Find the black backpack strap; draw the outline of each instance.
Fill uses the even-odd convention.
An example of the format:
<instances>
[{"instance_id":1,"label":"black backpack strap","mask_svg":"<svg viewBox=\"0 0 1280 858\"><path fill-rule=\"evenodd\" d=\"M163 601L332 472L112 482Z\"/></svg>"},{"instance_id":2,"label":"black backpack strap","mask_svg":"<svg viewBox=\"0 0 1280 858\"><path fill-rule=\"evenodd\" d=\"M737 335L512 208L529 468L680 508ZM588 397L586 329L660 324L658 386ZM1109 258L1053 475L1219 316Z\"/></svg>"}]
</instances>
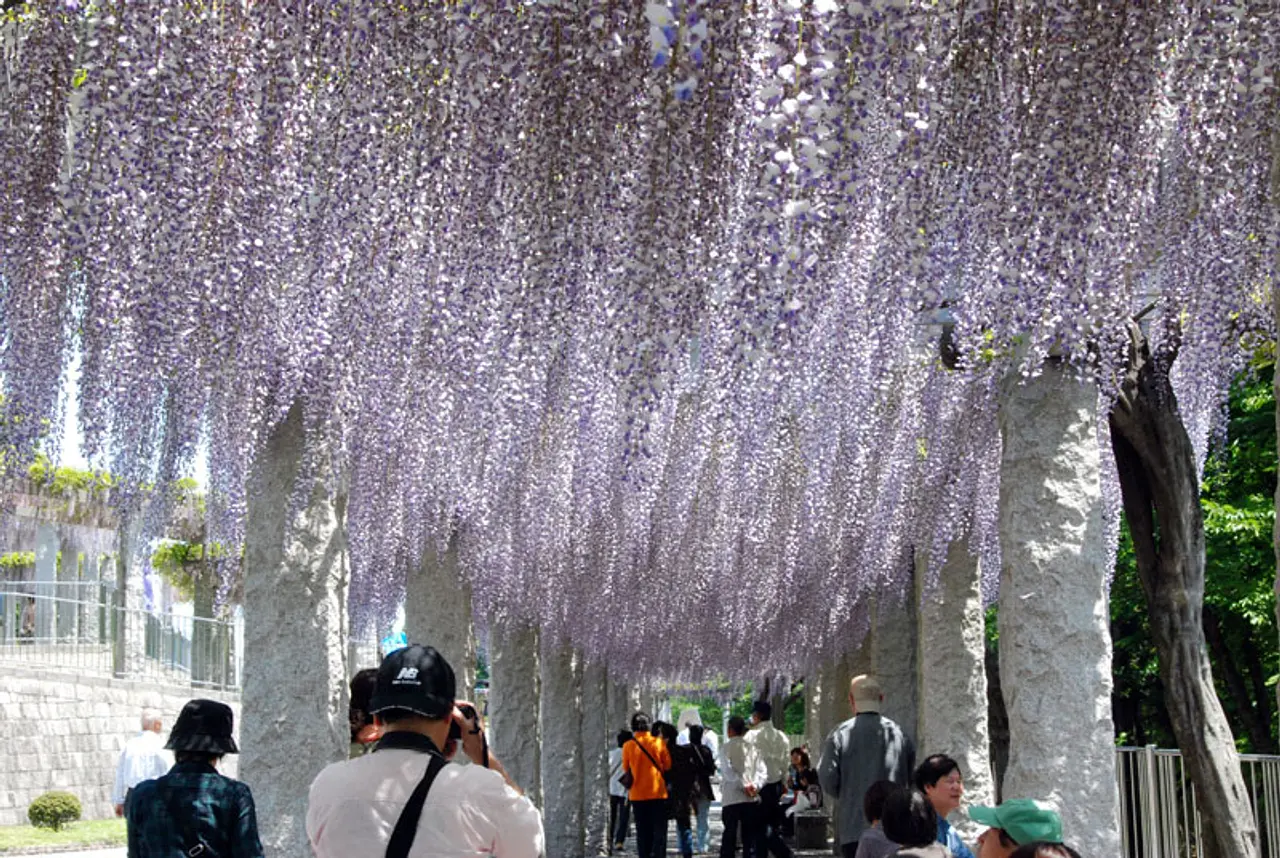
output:
<instances>
[{"instance_id":1,"label":"black backpack strap","mask_svg":"<svg viewBox=\"0 0 1280 858\"><path fill-rule=\"evenodd\" d=\"M647 749L644 744L633 738L631 741L635 741L645 755L660 774L666 770L662 769L661 767L653 756Z\"/></svg>"},{"instance_id":2,"label":"black backpack strap","mask_svg":"<svg viewBox=\"0 0 1280 858\"><path fill-rule=\"evenodd\" d=\"M436 777L446 764L445 758L437 753L429 753L430 760L425 773L408 800L396 824L386 850L385 858L408 858L409 852L415 837L426 797Z\"/></svg>"}]
</instances>

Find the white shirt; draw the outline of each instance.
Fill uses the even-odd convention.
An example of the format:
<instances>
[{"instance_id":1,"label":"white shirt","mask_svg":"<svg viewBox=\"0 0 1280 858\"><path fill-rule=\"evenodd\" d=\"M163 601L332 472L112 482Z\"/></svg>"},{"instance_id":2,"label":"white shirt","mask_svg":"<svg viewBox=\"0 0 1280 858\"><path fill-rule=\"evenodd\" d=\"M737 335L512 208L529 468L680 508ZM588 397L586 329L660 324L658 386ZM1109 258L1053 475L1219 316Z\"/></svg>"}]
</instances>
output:
<instances>
[{"instance_id":1,"label":"white shirt","mask_svg":"<svg viewBox=\"0 0 1280 858\"><path fill-rule=\"evenodd\" d=\"M720 748L718 758L718 767L722 777L721 788L721 806L755 801L755 798L747 796L744 790L745 785L749 784L758 789L765 784L765 768L758 756L754 747L750 745L741 737L734 737L727 740Z\"/></svg>"},{"instance_id":2,"label":"white shirt","mask_svg":"<svg viewBox=\"0 0 1280 858\"><path fill-rule=\"evenodd\" d=\"M766 769L765 783L781 782L787 773L790 760L790 749L787 736L768 721L763 721L748 732L745 738L748 743L756 748L758 755Z\"/></svg>"},{"instance_id":3,"label":"white shirt","mask_svg":"<svg viewBox=\"0 0 1280 858\"><path fill-rule=\"evenodd\" d=\"M159 733L145 730L127 741L118 762L112 793L112 805L122 805L127 792L142 781L162 777L173 765L172 755L164 749L165 739Z\"/></svg>"},{"instance_id":4,"label":"white shirt","mask_svg":"<svg viewBox=\"0 0 1280 858\"><path fill-rule=\"evenodd\" d=\"M534 804L510 787L498 773L477 765L448 764L439 772L426 798L409 858L458 858L480 856L503 858L538 858L545 846L541 815ZM351 760L331 764L321 771L311 786L305 827L316 858L342 858L383 854L406 802L426 771L430 755L407 749L385 749Z\"/></svg>"},{"instance_id":5,"label":"white shirt","mask_svg":"<svg viewBox=\"0 0 1280 858\"><path fill-rule=\"evenodd\" d=\"M704 730L702 744L710 749L714 755L718 754L719 742L717 735L712 730ZM687 729L678 734L677 739L677 745L683 746L689 744L689 734Z\"/></svg>"},{"instance_id":6,"label":"white shirt","mask_svg":"<svg viewBox=\"0 0 1280 858\"><path fill-rule=\"evenodd\" d=\"M628 791L619 781L623 771L623 753L621 748L614 748L608 753L609 767L609 792L610 796L626 798Z\"/></svg>"}]
</instances>

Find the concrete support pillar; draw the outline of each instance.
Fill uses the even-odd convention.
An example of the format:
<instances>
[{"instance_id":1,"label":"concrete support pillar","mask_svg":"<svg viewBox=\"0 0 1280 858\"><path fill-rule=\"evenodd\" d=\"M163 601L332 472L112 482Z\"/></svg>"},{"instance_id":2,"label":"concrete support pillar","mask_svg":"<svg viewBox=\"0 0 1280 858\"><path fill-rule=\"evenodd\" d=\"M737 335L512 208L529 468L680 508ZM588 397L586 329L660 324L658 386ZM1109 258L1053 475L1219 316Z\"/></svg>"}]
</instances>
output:
<instances>
[{"instance_id":1,"label":"concrete support pillar","mask_svg":"<svg viewBox=\"0 0 1280 858\"><path fill-rule=\"evenodd\" d=\"M540 706L541 738L541 762L544 818L555 821L546 827L546 854L558 858L580 858L584 855L583 800L584 770L581 749L582 725L581 690L581 666L573 651L568 646L543 637L540 664L541 686Z\"/></svg>"},{"instance_id":2,"label":"concrete support pillar","mask_svg":"<svg viewBox=\"0 0 1280 858\"><path fill-rule=\"evenodd\" d=\"M543 799L540 762L540 730L539 715L540 703L538 641L539 635L535 629L526 625L508 626L496 621L490 624L490 677L489 705L492 745L508 773L537 806L543 806Z\"/></svg>"},{"instance_id":3,"label":"concrete support pillar","mask_svg":"<svg viewBox=\"0 0 1280 858\"><path fill-rule=\"evenodd\" d=\"M111 622L113 653L113 672L117 678L137 676L144 672L146 655L146 617L144 607L144 586L142 565L147 559L137 556L137 544L140 537L141 513L121 516L118 545L115 561L115 601L112 612Z\"/></svg>"},{"instance_id":4,"label":"concrete support pillar","mask_svg":"<svg viewBox=\"0 0 1280 858\"><path fill-rule=\"evenodd\" d=\"M873 627L870 636L870 672L878 677L885 696L882 714L896 722L914 742L918 739L917 713L918 705L917 634L919 625L918 604L912 596L915 587L910 582L904 590L883 590L878 594L875 602Z\"/></svg>"},{"instance_id":5,"label":"concrete support pillar","mask_svg":"<svg viewBox=\"0 0 1280 858\"><path fill-rule=\"evenodd\" d=\"M934 586L928 586L927 552L919 552L916 580L920 607L919 662L919 715L917 741L917 759L943 752L959 761L964 779L966 805L995 805L995 792L990 763L987 681L984 666L985 644L985 619L980 588L980 571L977 558L969 553L966 542L952 543ZM981 830L960 813L952 820L968 843L973 841Z\"/></svg>"},{"instance_id":6,"label":"concrete support pillar","mask_svg":"<svg viewBox=\"0 0 1280 858\"><path fill-rule=\"evenodd\" d=\"M76 640L78 633L78 618L83 591L80 585L79 575L80 555L79 546L69 528L63 528L59 534L59 548L56 578L57 607L56 634L59 640L68 642Z\"/></svg>"},{"instance_id":7,"label":"concrete support pillar","mask_svg":"<svg viewBox=\"0 0 1280 858\"><path fill-rule=\"evenodd\" d=\"M218 578L210 566L203 564L194 573L192 675L193 683L220 687L226 682L229 662L229 648L226 634L215 620L214 609L218 584Z\"/></svg>"},{"instance_id":8,"label":"concrete support pillar","mask_svg":"<svg viewBox=\"0 0 1280 858\"><path fill-rule=\"evenodd\" d=\"M57 559L60 543L56 527L48 523L41 523L37 530L35 570L35 637L42 643L49 643L55 634L57 587Z\"/></svg>"},{"instance_id":9,"label":"concrete support pillar","mask_svg":"<svg viewBox=\"0 0 1280 858\"><path fill-rule=\"evenodd\" d=\"M346 757L349 743L345 665L348 564L345 527L346 495L329 491L330 463L325 455L311 457L304 467L306 436L301 408L296 402L283 422L272 430L251 477L246 524L245 565L245 674L242 699L240 776L254 789L260 835L268 858L309 854L305 820L309 784L324 765ZM293 502L295 481L304 475L315 482L305 488L305 505L298 509Z\"/></svg>"},{"instance_id":10,"label":"concrete support pillar","mask_svg":"<svg viewBox=\"0 0 1280 858\"><path fill-rule=\"evenodd\" d=\"M1111 647L1106 586L1108 555L1103 525L1097 437L1097 390L1068 377L1058 366L1049 363L1037 379L1006 385L999 413L1003 447L999 503L1002 562L1000 594L1000 675L1009 718L1010 758L1002 790L1003 798L1030 797L1054 802L1062 812L1065 838L1084 854L1114 855L1120 852L1111 697Z\"/></svg>"},{"instance_id":11,"label":"concrete support pillar","mask_svg":"<svg viewBox=\"0 0 1280 858\"><path fill-rule=\"evenodd\" d=\"M617 732L624 729L630 730L630 718L634 711L631 701L629 686L625 683L610 677L608 681L608 709L607 728L609 748L615 747L614 738Z\"/></svg>"},{"instance_id":12,"label":"concrete support pillar","mask_svg":"<svg viewBox=\"0 0 1280 858\"><path fill-rule=\"evenodd\" d=\"M651 720L656 720L658 716L659 697L655 689L651 685L645 684L639 687L640 699L640 710L644 712L649 716Z\"/></svg>"},{"instance_id":13,"label":"concrete support pillar","mask_svg":"<svg viewBox=\"0 0 1280 858\"><path fill-rule=\"evenodd\" d=\"M826 734L822 732L823 726L821 715L823 700L827 690L823 685L823 673L820 667L814 666L807 670L804 681L805 697L805 740L809 747L812 761L816 766Z\"/></svg>"},{"instance_id":14,"label":"concrete support pillar","mask_svg":"<svg viewBox=\"0 0 1280 858\"><path fill-rule=\"evenodd\" d=\"M85 643L94 644L100 642L101 632L101 556L91 551L84 554L81 570L81 604L79 614L80 640Z\"/></svg>"},{"instance_id":15,"label":"concrete support pillar","mask_svg":"<svg viewBox=\"0 0 1280 858\"><path fill-rule=\"evenodd\" d=\"M108 554L100 554L96 560L98 575L98 596L99 609L98 642L108 644L111 640L112 618L114 611L114 596L115 562L114 555Z\"/></svg>"},{"instance_id":16,"label":"concrete support pillar","mask_svg":"<svg viewBox=\"0 0 1280 858\"><path fill-rule=\"evenodd\" d=\"M608 682L606 668L598 662L587 662L582 672L581 693L582 726L580 734L583 771L583 805L582 816L585 833L585 855L598 856L606 853L609 845L608 836L609 801L608 796L608 751L615 746L614 738L617 728L610 724L608 708Z\"/></svg>"},{"instance_id":17,"label":"concrete support pillar","mask_svg":"<svg viewBox=\"0 0 1280 858\"><path fill-rule=\"evenodd\" d=\"M460 698L470 699L475 693L476 648L473 630L470 585L461 578L458 563L458 540L456 532L450 539L446 550L441 553L432 541L424 549L420 564L407 583L405 606L405 632L410 642L432 646L440 652L454 669Z\"/></svg>"}]
</instances>

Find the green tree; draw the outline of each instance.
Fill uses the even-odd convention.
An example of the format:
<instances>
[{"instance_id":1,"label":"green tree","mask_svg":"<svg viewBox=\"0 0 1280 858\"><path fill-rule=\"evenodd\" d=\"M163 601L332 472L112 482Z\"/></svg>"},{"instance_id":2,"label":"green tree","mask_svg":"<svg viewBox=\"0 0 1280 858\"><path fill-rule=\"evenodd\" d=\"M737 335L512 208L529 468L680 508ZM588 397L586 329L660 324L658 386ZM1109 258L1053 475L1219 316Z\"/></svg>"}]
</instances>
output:
<instances>
[{"instance_id":1,"label":"green tree","mask_svg":"<svg viewBox=\"0 0 1280 858\"><path fill-rule=\"evenodd\" d=\"M1271 709L1278 666L1273 585L1275 570L1272 535L1276 481L1276 439L1272 357L1267 355L1240 377L1230 394L1227 439L1213 450L1205 464L1201 494L1206 546L1205 593L1203 619L1218 694L1242 752L1273 753L1277 745ZM1111 629L1113 640L1114 713L1119 743L1174 745L1147 616L1147 606L1140 587L1128 528L1123 526L1111 596Z\"/></svg>"}]
</instances>

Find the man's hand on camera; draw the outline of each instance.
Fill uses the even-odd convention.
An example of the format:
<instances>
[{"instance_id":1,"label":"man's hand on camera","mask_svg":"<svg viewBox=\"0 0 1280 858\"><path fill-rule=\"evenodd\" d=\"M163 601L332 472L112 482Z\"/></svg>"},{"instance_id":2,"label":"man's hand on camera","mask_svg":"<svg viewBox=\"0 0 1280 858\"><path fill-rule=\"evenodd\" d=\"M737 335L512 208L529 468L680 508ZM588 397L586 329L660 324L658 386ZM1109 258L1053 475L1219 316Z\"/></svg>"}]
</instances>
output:
<instances>
[{"instance_id":1,"label":"man's hand on camera","mask_svg":"<svg viewBox=\"0 0 1280 858\"><path fill-rule=\"evenodd\" d=\"M462 732L461 744L462 750L473 763L484 765L485 747L482 717L474 705L468 701L458 699L455 703L452 718Z\"/></svg>"}]
</instances>

